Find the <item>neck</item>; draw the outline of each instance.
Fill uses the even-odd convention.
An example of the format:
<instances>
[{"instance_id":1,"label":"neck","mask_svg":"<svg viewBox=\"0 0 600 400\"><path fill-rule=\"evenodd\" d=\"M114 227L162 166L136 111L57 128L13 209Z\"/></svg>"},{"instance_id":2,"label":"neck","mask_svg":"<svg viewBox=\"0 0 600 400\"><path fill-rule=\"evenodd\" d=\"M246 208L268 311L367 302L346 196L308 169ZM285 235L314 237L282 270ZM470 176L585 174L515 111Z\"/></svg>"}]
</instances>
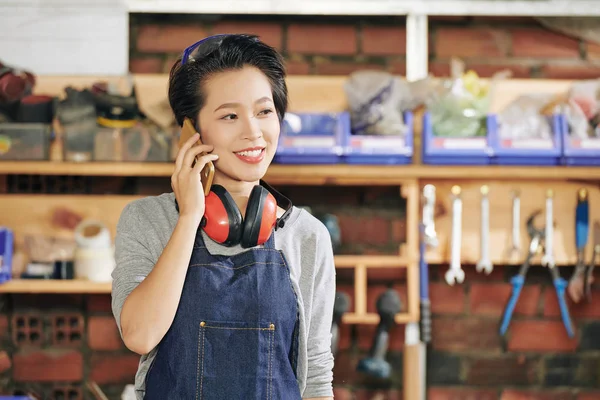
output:
<instances>
[{"instance_id":1,"label":"neck","mask_svg":"<svg viewBox=\"0 0 600 400\"><path fill-rule=\"evenodd\" d=\"M249 197L254 186L258 185L259 181L253 182L238 181L223 175L215 170L215 174L213 184L217 184L222 186L229 192L244 218L246 210Z\"/></svg>"}]
</instances>

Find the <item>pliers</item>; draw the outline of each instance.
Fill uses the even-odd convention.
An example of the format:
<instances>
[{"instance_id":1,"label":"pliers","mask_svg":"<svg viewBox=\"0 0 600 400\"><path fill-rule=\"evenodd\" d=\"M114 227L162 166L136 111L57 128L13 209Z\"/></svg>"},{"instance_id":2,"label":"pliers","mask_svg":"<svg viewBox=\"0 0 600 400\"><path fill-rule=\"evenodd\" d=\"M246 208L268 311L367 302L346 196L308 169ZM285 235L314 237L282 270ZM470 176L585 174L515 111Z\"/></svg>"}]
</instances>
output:
<instances>
[{"instance_id":1,"label":"pliers","mask_svg":"<svg viewBox=\"0 0 600 400\"><path fill-rule=\"evenodd\" d=\"M542 212L537 210L527 220L527 231L531 239L527 256L520 268L518 274L511 278L512 290L511 296L507 305L504 311L500 328L500 334L504 335L508 329L513 313L524 283L533 256L543 252L543 248L545 236L545 228L536 229L533 223L535 217ZM569 337L574 337L573 327L567 305L565 299L565 290L567 286L567 281L560 277L559 272L555 265L548 266L558 298L562 319Z\"/></svg>"},{"instance_id":2,"label":"pliers","mask_svg":"<svg viewBox=\"0 0 600 400\"><path fill-rule=\"evenodd\" d=\"M590 263L584 276L584 281L585 295L588 301L592 300L591 299L591 279L593 275L593 271L596 264L600 258L600 222L595 220L594 227L593 239L594 243L593 254Z\"/></svg>"}]
</instances>

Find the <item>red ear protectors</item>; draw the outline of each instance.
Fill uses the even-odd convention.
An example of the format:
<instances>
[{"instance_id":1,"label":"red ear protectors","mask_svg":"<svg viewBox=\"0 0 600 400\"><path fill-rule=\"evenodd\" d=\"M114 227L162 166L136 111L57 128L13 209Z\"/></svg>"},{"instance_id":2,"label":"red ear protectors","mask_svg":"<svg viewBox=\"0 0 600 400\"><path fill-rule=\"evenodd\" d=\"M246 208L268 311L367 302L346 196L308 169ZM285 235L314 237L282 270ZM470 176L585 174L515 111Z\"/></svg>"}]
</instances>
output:
<instances>
[{"instance_id":1,"label":"red ear protectors","mask_svg":"<svg viewBox=\"0 0 600 400\"><path fill-rule=\"evenodd\" d=\"M217 185L212 185L210 194L205 198L205 212L202 226L207 235L215 241L229 247L239 244L244 248L248 248L263 244L268 240L273 229L277 223L277 202L274 196L265 187L258 185L253 188L248 201L245 218L243 218L234 200L224 187Z\"/></svg>"}]
</instances>

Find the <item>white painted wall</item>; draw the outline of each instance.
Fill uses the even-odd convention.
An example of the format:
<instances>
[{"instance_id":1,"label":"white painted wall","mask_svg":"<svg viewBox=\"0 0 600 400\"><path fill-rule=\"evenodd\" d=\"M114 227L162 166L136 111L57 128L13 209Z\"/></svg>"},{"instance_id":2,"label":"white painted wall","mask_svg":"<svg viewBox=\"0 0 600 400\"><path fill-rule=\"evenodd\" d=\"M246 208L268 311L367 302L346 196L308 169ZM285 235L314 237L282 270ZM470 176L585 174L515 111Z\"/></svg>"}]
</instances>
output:
<instances>
[{"instance_id":1,"label":"white painted wall","mask_svg":"<svg viewBox=\"0 0 600 400\"><path fill-rule=\"evenodd\" d=\"M36 75L122 75L128 73L129 22L128 9L125 0L0 0L0 60L5 64L30 70Z\"/></svg>"}]
</instances>

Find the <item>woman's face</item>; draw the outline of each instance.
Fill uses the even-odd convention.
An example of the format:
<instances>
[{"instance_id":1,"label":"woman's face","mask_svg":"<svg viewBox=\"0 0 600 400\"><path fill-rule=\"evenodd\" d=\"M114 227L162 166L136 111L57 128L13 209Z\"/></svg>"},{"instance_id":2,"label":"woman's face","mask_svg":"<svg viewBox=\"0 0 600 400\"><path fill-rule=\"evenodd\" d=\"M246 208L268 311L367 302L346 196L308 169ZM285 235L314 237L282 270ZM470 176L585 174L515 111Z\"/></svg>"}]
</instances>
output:
<instances>
[{"instance_id":1,"label":"woman's face","mask_svg":"<svg viewBox=\"0 0 600 400\"><path fill-rule=\"evenodd\" d=\"M204 89L206 101L199 114L201 137L203 142L214 146L213 153L220 157L215 163L216 172L236 181L255 182L264 176L276 152L280 131L280 124L273 101L270 83L265 75L258 69L251 67L245 67L240 70L229 71L213 75L205 82Z\"/></svg>"}]
</instances>

